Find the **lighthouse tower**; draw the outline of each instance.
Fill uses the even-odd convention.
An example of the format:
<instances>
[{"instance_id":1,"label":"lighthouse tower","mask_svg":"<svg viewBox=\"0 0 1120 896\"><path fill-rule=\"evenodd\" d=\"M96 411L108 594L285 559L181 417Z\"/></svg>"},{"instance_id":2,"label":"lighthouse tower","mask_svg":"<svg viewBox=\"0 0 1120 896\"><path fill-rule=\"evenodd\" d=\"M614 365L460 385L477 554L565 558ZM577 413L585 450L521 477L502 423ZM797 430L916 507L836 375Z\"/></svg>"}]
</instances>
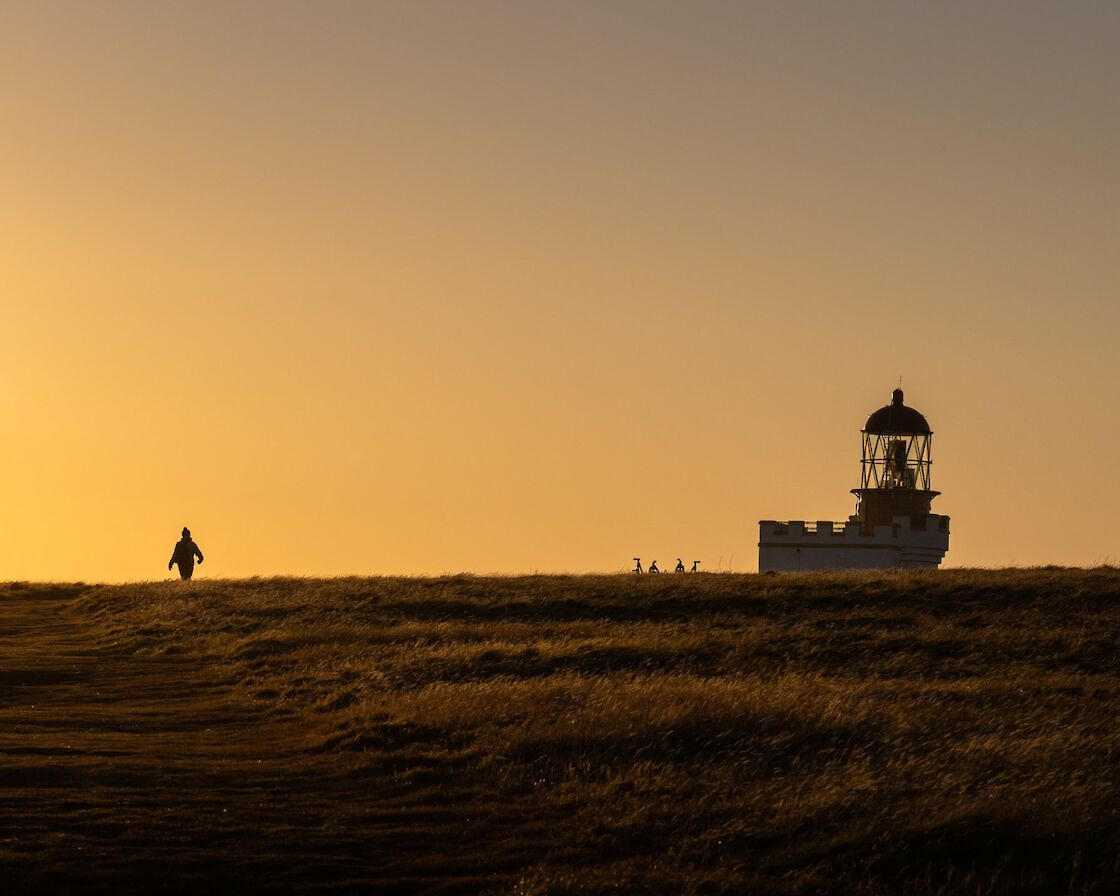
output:
<instances>
[{"instance_id":1,"label":"lighthouse tower","mask_svg":"<svg viewBox=\"0 0 1120 896\"><path fill-rule=\"evenodd\" d=\"M760 520L759 572L766 572L856 568L936 568L948 549L950 517L931 513L931 501L940 493L931 489L931 431L923 414L905 404L902 389L895 389L890 403L871 414L862 432L861 485L851 491L857 498L856 511L846 523Z\"/></svg>"}]
</instances>

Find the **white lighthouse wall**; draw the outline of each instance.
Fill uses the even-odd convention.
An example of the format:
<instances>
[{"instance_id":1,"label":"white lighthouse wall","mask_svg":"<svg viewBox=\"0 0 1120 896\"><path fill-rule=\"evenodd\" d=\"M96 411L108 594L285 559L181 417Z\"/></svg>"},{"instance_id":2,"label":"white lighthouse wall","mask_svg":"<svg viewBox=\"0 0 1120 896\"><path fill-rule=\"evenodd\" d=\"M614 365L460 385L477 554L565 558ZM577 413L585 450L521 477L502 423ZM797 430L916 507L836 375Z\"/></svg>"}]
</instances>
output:
<instances>
[{"instance_id":1,"label":"white lighthouse wall","mask_svg":"<svg viewBox=\"0 0 1120 896\"><path fill-rule=\"evenodd\" d=\"M840 569L896 568L937 568L948 547L948 517L930 514L925 528L912 529L910 517L896 517L893 526L877 526L865 531L855 522L835 524L831 521L819 521L811 525L801 521L760 521L759 571L764 573Z\"/></svg>"}]
</instances>

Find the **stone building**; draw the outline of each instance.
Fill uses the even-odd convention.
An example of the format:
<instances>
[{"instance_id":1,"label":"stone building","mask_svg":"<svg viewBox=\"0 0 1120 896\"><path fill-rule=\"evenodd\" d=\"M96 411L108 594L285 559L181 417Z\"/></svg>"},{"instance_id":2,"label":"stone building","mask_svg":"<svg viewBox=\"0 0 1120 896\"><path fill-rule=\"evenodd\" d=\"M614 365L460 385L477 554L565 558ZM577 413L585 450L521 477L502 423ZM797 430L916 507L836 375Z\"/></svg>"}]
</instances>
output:
<instances>
[{"instance_id":1,"label":"stone building","mask_svg":"<svg viewBox=\"0 0 1120 896\"><path fill-rule=\"evenodd\" d=\"M902 389L895 389L890 404L872 413L862 431L861 486L850 491L857 497L856 510L845 523L760 520L759 553L759 572L873 568L936 568L948 549L949 517L931 512L931 501L940 493L931 489L931 431L923 414L905 405Z\"/></svg>"}]
</instances>

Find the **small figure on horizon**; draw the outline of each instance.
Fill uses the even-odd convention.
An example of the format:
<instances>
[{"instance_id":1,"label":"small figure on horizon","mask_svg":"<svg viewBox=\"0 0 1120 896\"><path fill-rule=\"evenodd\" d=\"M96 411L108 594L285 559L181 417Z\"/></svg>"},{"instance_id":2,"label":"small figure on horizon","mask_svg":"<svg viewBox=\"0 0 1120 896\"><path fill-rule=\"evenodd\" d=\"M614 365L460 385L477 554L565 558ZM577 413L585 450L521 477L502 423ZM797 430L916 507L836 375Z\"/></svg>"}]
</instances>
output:
<instances>
[{"instance_id":1,"label":"small figure on horizon","mask_svg":"<svg viewBox=\"0 0 1120 896\"><path fill-rule=\"evenodd\" d=\"M182 538L175 546L168 564L169 572L174 564L178 564L181 579L188 580L192 577L195 559L196 556L199 564L203 563L203 556L197 545L192 540L190 530L184 526L182 533Z\"/></svg>"},{"instance_id":2,"label":"small figure on horizon","mask_svg":"<svg viewBox=\"0 0 1120 896\"><path fill-rule=\"evenodd\" d=\"M690 572L697 573L701 561L697 560L694 560Z\"/></svg>"},{"instance_id":3,"label":"small figure on horizon","mask_svg":"<svg viewBox=\"0 0 1120 896\"><path fill-rule=\"evenodd\" d=\"M638 574L643 574L643 570L640 559L641 558L634 558L636 568L632 571Z\"/></svg>"},{"instance_id":4,"label":"small figure on horizon","mask_svg":"<svg viewBox=\"0 0 1120 896\"><path fill-rule=\"evenodd\" d=\"M648 571L651 574L660 574L660 571L657 566L657 561L655 560L650 563Z\"/></svg>"},{"instance_id":5,"label":"small figure on horizon","mask_svg":"<svg viewBox=\"0 0 1120 896\"><path fill-rule=\"evenodd\" d=\"M678 558L676 566L673 573L685 573L685 568L681 559Z\"/></svg>"}]
</instances>

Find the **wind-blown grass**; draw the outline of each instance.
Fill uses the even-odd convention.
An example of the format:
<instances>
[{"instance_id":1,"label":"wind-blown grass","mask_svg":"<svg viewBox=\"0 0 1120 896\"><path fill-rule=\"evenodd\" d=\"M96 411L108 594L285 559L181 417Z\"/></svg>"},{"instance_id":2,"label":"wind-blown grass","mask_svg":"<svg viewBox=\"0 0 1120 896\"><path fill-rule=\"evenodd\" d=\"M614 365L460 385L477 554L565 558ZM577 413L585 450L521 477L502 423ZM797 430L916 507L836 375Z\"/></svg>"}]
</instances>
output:
<instances>
[{"instance_id":1,"label":"wind-blown grass","mask_svg":"<svg viewBox=\"0 0 1120 896\"><path fill-rule=\"evenodd\" d=\"M290 801L320 786L324 768L368 786L339 795L318 846L324 863L358 863L365 886L394 875L396 890L490 891L529 894L633 892L888 893L1113 893L1120 887L1120 571L1106 568L769 576L729 575L206 581L90 587L66 611L94 637L100 657L151 661L168 670L183 662L259 716L244 737L267 737L271 726L299 733L285 745ZM458 847L440 821L399 842L390 867L379 853L362 865L363 844L387 830L368 828L368 815L387 791L413 793L412 805L484 838Z\"/></svg>"}]
</instances>

